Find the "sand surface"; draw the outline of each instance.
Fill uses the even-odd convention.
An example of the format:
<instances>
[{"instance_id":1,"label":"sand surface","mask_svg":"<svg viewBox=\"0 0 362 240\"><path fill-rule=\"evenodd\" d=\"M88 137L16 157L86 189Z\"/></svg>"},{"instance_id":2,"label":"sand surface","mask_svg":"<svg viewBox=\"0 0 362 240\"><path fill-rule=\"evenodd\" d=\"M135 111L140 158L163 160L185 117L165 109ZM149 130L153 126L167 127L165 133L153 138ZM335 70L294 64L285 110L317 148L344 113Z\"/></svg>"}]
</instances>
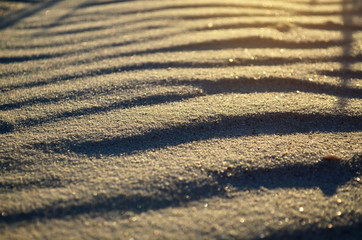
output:
<instances>
[{"instance_id":1,"label":"sand surface","mask_svg":"<svg viewBox=\"0 0 362 240\"><path fill-rule=\"evenodd\" d=\"M263 1L224 0L72 1L33 0L29 1L0 1L0 239L295 239L362 239L362 54L362 2L357 0L285 0Z\"/></svg>"}]
</instances>

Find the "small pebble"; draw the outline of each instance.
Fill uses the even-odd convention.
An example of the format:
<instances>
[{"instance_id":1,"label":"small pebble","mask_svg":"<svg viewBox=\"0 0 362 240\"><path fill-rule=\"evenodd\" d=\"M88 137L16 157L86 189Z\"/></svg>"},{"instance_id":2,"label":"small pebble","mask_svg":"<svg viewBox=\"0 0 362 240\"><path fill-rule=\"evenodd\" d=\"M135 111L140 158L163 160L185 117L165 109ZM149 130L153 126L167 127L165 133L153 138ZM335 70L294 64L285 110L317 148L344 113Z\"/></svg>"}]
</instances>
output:
<instances>
[{"instance_id":1,"label":"small pebble","mask_svg":"<svg viewBox=\"0 0 362 240\"><path fill-rule=\"evenodd\" d=\"M277 24L276 24L275 28L281 32L287 32L289 31L294 27L293 24L289 23L279 23Z\"/></svg>"},{"instance_id":2,"label":"small pebble","mask_svg":"<svg viewBox=\"0 0 362 240\"><path fill-rule=\"evenodd\" d=\"M325 161L329 162L333 162L340 161L341 159L341 158L335 155L326 155L328 156L324 156L322 159Z\"/></svg>"}]
</instances>

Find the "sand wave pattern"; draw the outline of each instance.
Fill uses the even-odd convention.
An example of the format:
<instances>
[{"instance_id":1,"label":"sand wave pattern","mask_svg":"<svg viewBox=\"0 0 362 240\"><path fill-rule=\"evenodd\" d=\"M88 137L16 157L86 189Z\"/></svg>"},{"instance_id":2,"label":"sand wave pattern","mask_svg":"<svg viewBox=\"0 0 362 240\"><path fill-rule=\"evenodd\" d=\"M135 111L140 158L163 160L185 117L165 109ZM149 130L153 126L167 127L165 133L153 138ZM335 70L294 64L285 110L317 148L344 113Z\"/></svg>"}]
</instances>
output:
<instances>
[{"instance_id":1,"label":"sand wave pattern","mask_svg":"<svg viewBox=\"0 0 362 240\"><path fill-rule=\"evenodd\" d=\"M361 187L362 81L361 77L362 61L362 3L356 0L276 0L272 1L160 0L85 0L79 1L59 0L7 1L0 2L0 137L0 235L7 239L49 238L53 236L82 239L358 239L362 237Z\"/></svg>"}]
</instances>

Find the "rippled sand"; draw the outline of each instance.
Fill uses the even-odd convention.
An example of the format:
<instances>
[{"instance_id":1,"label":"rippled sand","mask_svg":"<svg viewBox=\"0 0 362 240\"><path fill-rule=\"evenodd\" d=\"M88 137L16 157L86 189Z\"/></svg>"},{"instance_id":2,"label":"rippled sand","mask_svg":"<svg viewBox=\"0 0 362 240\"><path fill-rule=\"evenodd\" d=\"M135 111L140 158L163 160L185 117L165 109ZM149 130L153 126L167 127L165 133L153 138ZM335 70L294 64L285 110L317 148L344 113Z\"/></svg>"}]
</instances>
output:
<instances>
[{"instance_id":1,"label":"rippled sand","mask_svg":"<svg viewBox=\"0 0 362 240\"><path fill-rule=\"evenodd\" d=\"M362 4L356 0L290 0L258 1L226 0L82 1L0 1L0 233L1 239L291 239L362 239L362 150L362 73Z\"/></svg>"}]
</instances>

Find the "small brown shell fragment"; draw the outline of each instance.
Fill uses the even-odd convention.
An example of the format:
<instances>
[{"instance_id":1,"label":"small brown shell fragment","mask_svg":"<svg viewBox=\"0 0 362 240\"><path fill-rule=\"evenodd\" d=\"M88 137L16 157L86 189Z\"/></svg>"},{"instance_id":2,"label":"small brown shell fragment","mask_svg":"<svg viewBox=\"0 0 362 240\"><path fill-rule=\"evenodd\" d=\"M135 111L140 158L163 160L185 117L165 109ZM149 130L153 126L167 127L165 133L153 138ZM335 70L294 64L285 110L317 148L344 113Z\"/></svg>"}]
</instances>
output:
<instances>
[{"instance_id":1,"label":"small brown shell fragment","mask_svg":"<svg viewBox=\"0 0 362 240\"><path fill-rule=\"evenodd\" d=\"M327 155L322 158L322 159L327 162L333 162L340 161L341 159L341 158L335 155Z\"/></svg>"}]
</instances>

